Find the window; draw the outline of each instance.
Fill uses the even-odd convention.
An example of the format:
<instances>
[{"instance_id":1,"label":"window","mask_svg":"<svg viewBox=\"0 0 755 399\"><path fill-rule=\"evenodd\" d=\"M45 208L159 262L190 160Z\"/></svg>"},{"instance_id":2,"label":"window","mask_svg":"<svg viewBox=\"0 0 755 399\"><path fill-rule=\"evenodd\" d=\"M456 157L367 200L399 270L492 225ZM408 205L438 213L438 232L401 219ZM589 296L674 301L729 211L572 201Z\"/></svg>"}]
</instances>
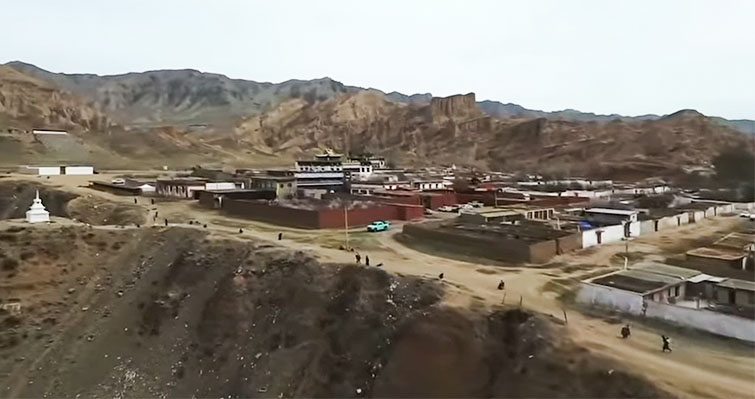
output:
<instances>
[{"instance_id":1,"label":"window","mask_svg":"<svg viewBox=\"0 0 755 399\"><path fill-rule=\"evenodd\" d=\"M674 295L675 297L679 297L680 295L680 286L676 286L675 288L674 286Z\"/></svg>"}]
</instances>

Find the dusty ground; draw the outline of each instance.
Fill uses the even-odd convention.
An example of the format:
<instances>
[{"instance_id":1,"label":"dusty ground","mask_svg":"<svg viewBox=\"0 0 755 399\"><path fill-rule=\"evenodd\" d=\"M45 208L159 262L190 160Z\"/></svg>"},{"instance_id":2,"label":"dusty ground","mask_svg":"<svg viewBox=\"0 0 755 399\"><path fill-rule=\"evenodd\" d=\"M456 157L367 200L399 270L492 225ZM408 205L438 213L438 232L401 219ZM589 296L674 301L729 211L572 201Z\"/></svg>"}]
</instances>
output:
<instances>
[{"instance_id":1,"label":"dusty ground","mask_svg":"<svg viewBox=\"0 0 755 399\"><path fill-rule=\"evenodd\" d=\"M3 272L2 303L19 303L21 309L2 311L0 339L0 388L6 397L73 397L77 395L123 397L298 397L305 396L350 397L368 396L383 397L534 397L653 397L666 394L607 360L597 357L561 336L562 323L515 309L472 311L442 305L442 287L435 282L409 277L395 277L381 269L339 264L321 264L307 254L261 242L234 239L226 234L185 227L122 228L59 224L28 227L13 225L2 231L3 258L21 260L17 266Z\"/></svg>"},{"instance_id":2,"label":"dusty ground","mask_svg":"<svg viewBox=\"0 0 755 399\"><path fill-rule=\"evenodd\" d=\"M38 190L45 207L51 216L65 217L91 224L100 225L114 225L143 224L146 220L146 210L134 205L120 201L110 201L100 196L84 193L80 195L73 194L68 188L53 185L56 177L52 179L7 179L0 180L0 219L23 219Z\"/></svg>"},{"instance_id":3,"label":"dusty ground","mask_svg":"<svg viewBox=\"0 0 755 399\"><path fill-rule=\"evenodd\" d=\"M547 268L517 268L470 260L457 260L442 258L401 245L394 239L401 226L396 226L390 233L370 234L355 230L350 233L350 243L363 255L369 255L373 265L380 264L397 279L437 280L438 273L444 272L445 278L441 283L444 294L440 304L462 314L460 323L470 323L475 331L483 331L481 314L488 314L503 301L516 307L521 301L524 308L543 314L558 334L588 356L598 355L613 359L610 368L628 370L652 381L659 388L671 394L687 397L755 397L755 363L752 348L733 341L675 331L672 335L676 349L672 354L661 354L660 346L661 327L635 325L632 340L626 341L617 338L619 326L615 320L586 316L567 307L568 324L562 327L555 324L554 320L562 320L565 305L557 298L570 284L587 275L611 270L623 264L623 244L607 245L580 253L560 256ZM240 242L266 240L274 240L278 232L284 232L284 239L274 245L310 254L321 262L342 264L353 262L353 253L337 250L345 238L342 231L317 232L288 229L226 217L216 212L203 210L188 202L161 202L155 206L160 215L179 225L192 219L208 224L207 232L225 239ZM740 222L737 218L721 218L663 233L644 237L630 243L632 259L662 259L678 250L688 240L696 238L705 239L730 230ZM127 204L131 199L78 187L81 177L60 177L49 182L80 196L93 195L99 199ZM491 385L472 384L455 390L455 396L471 396L483 392L506 396L525 391L495 391ZM369 389L372 396L395 396L397 388L408 394L410 387L383 383L379 379ZM21 387L25 373L18 371L7 379L14 393L44 393L44 388ZM527 396L585 396L598 395L597 391L552 391L545 392L526 391ZM437 359L440 368L429 374L443 375L442 366L446 360L452 364L457 361L475 368L479 359L471 355L472 360L454 357ZM395 370L388 368L378 375L401 374L422 367L412 366ZM141 198L139 206L149 218L154 208ZM27 359L15 366L19 370L37 369ZM307 385L307 389L284 392L302 395L306 392L324 392ZM86 337L88 322L77 324L77 334ZM74 307L68 312L89 317L94 313ZM495 287L500 278L506 281L505 297ZM189 390L158 391L169 395L190 394ZM596 384L602 374L597 371L588 387ZM440 346L447 348L453 340L444 337ZM183 226L204 232L204 227L192 224ZM411 364L410 348L419 344L407 346L407 364ZM573 354L565 356L561 366L568 365ZM220 390L204 391L206 395L221 395ZM136 377L126 369L120 369L133 381ZM114 230L114 234L130 234L131 230ZM89 393L114 394L112 390L93 391ZM412 380L422 381L427 375L416 375ZM624 396L621 392L612 391L609 396ZM155 396L148 391L139 391L144 396ZM101 227L103 233L110 234L109 227ZM72 386L59 392L75 392ZM119 338L106 348L118 346ZM255 392L241 390L243 397ZM174 328L169 334L178 334L179 328ZM338 391L328 391L331 395L340 396ZM0 226L14 223L0 221ZM434 391L423 391L427 397ZM449 321L446 328L456 324ZM240 226L245 233L237 233ZM90 346L97 341L97 333ZM428 384L428 390L437 384ZM423 358L431 354L422 352Z\"/></svg>"}]
</instances>

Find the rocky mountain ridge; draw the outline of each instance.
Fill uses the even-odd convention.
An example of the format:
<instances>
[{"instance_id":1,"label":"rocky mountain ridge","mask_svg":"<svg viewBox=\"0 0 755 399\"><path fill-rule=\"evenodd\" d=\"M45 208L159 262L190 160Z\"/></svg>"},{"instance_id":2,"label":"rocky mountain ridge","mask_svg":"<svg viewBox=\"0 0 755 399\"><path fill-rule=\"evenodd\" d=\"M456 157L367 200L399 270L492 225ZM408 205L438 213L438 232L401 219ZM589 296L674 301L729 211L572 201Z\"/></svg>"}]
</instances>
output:
<instances>
[{"instance_id":1,"label":"rocky mountain ridge","mask_svg":"<svg viewBox=\"0 0 755 399\"><path fill-rule=\"evenodd\" d=\"M0 81L0 130L14 127L39 128L59 127L69 129L79 142L62 145L56 144L56 159L101 163L116 158L185 165L200 163L228 165L290 164L294 158L309 157L327 147L352 153L369 152L385 155L400 164L420 166L454 163L499 170L555 171L594 176L627 177L678 173L683 168L705 166L725 147L752 147L746 136L697 112L688 109L657 119L638 120L580 121L521 116L496 118L483 111L473 93L423 100L426 96L406 97L407 103L390 100L398 95L350 87L328 79L307 82L291 81L279 85L233 80L220 75L206 74L191 70L154 72L104 77L93 75L49 75L46 80L26 75L13 68L3 66ZM49 149L34 141L0 137L13 162L30 162L25 154L33 153L44 159ZM103 154L98 159L88 160L87 153ZM65 152L76 146L75 157ZM250 103L266 97L267 103Z\"/></svg>"},{"instance_id":2,"label":"rocky mountain ridge","mask_svg":"<svg viewBox=\"0 0 755 399\"><path fill-rule=\"evenodd\" d=\"M291 80L277 84L230 78L223 75L201 72L189 69L179 70L163 70L103 76L88 74L66 74L50 72L31 64L15 61L5 65L88 99L93 107L109 114L121 123L142 126L213 124L225 125L230 120L257 115L270 110L284 101L299 98L311 103L365 90L377 91L392 101L415 105L428 105L434 97L429 93L407 95L397 92L385 93L379 90L349 86L329 78L309 80ZM545 118L554 120L610 122L617 119L627 121L654 120L662 117L657 115L625 116L616 114L602 115L574 110L548 112L528 109L516 104L485 100L477 103L482 111L495 118ZM713 122L755 135L755 120L727 120L723 118L713 117Z\"/></svg>"}]
</instances>

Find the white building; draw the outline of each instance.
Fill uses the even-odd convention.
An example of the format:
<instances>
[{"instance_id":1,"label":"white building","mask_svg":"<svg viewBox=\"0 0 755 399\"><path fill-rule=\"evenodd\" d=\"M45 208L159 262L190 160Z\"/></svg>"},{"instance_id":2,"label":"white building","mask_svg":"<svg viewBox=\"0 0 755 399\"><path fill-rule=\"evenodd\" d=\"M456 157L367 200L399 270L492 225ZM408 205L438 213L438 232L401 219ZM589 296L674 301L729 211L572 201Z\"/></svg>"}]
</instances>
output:
<instances>
[{"instance_id":1,"label":"white building","mask_svg":"<svg viewBox=\"0 0 755 399\"><path fill-rule=\"evenodd\" d=\"M47 130L36 129L32 130L32 133L36 135L68 135L67 131L61 130Z\"/></svg>"},{"instance_id":2,"label":"white building","mask_svg":"<svg viewBox=\"0 0 755 399\"><path fill-rule=\"evenodd\" d=\"M65 166L61 167L63 174L68 175L94 175L94 166L78 165L73 166Z\"/></svg>"},{"instance_id":3,"label":"white building","mask_svg":"<svg viewBox=\"0 0 755 399\"><path fill-rule=\"evenodd\" d=\"M42 176L73 175L94 175L94 167L89 165L71 165L69 166L25 166L25 170L37 175Z\"/></svg>"},{"instance_id":4,"label":"white building","mask_svg":"<svg viewBox=\"0 0 755 399\"><path fill-rule=\"evenodd\" d=\"M39 196L39 192L37 190L36 195L30 208L26 213L26 219L28 223L50 222L49 213L45 208Z\"/></svg>"},{"instance_id":5,"label":"white building","mask_svg":"<svg viewBox=\"0 0 755 399\"><path fill-rule=\"evenodd\" d=\"M343 163L342 166L344 171L349 173L353 182L355 180L360 181L368 180L372 176L373 170L373 166L370 162L360 161L349 161Z\"/></svg>"},{"instance_id":6,"label":"white building","mask_svg":"<svg viewBox=\"0 0 755 399\"><path fill-rule=\"evenodd\" d=\"M233 190L237 188L235 183L233 182L213 182L211 183L205 183L205 190Z\"/></svg>"},{"instance_id":7,"label":"white building","mask_svg":"<svg viewBox=\"0 0 755 399\"><path fill-rule=\"evenodd\" d=\"M637 222L639 211L635 210L628 210L604 208L590 208L585 210L585 216L588 220L602 223L613 224L620 224L624 222Z\"/></svg>"},{"instance_id":8,"label":"white building","mask_svg":"<svg viewBox=\"0 0 755 399\"><path fill-rule=\"evenodd\" d=\"M412 189L423 191L424 190L442 190L446 188L446 182L441 178L436 179L416 179L411 181L410 185Z\"/></svg>"}]
</instances>

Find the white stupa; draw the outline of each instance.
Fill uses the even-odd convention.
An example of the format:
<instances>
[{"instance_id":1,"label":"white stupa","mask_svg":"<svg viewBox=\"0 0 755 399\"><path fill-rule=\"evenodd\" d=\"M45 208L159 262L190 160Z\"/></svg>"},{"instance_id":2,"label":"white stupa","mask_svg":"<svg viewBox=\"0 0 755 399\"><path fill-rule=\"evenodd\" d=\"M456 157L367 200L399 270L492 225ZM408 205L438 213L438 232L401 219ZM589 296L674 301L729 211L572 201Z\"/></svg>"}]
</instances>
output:
<instances>
[{"instance_id":1,"label":"white stupa","mask_svg":"<svg viewBox=\"0 0 755 399\"><path fill-rule=\"evenodd\" d=\"M33 203L30 208L26 213L26 219L28 223L32 223L49 222L50 220L49 216L49 212L45 210L45 208L39 196L39 193L37 189L35 200L34 198Z\"/></svg>"}]
</instances>

